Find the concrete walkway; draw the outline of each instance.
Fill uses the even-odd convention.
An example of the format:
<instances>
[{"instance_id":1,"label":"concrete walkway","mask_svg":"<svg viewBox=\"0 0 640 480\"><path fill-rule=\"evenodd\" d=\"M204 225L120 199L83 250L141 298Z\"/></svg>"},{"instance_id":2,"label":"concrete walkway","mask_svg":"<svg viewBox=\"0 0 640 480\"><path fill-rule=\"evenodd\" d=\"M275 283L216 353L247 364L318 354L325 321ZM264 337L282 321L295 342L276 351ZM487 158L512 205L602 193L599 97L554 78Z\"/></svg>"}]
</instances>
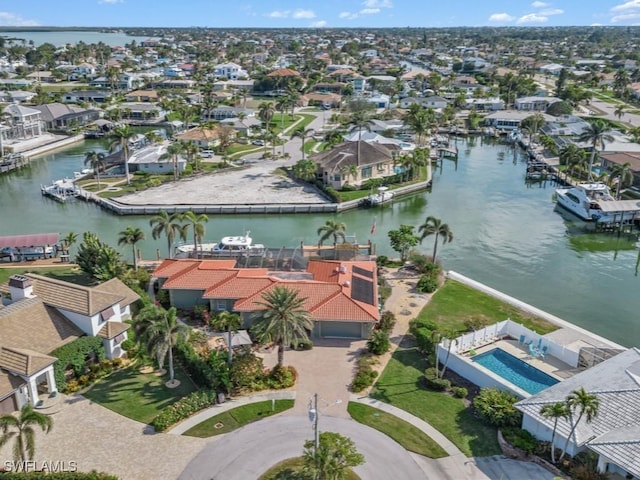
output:
<instances>
[{"instance_id":1,"label":"concrete walkway","mask_svg":"<svg viewBox=\"0 0 640 480\"><path fill-rule=\"evenodd\" d=\"M291 399L295 400L296 396L296 391L282 391L278 392L270 392L229 400L222 404L218 404L202 411L178 424L166 433L173 435L181 435L188 430L208 419L232 409L245 405L264 401L273 400Z\"/></svg>"}]
</instances>

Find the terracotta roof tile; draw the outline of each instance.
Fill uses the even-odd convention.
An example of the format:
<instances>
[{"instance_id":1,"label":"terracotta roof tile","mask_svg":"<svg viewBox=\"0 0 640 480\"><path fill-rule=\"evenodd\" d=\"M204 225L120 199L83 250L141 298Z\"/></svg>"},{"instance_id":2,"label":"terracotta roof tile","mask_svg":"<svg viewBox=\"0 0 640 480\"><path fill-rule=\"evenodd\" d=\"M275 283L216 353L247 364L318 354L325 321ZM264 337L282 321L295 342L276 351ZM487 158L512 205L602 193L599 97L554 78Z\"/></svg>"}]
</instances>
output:
<instances>
[{"instance_id":1,"label":"terracotta roof tile","mask_svg":"<svg viewBox=\"0 0 640 480\"><path fill-rule=\"evenodd\" d=\"M313 282L285 281L279 281L257 293L252 296L238 302L234 305L234 310L241 311L253 311L265 309L256 303L263 301L262 295L271 290L277 285L298 291L298 296L306 299L302 307L311 312L317 306L327 300L327 298L340 293L340 287L336 284L330 284Z\"/></svg>"},{"instance_id":2,"label":"terracotta roof tile","mask_svg":"<svg viewBox=\"0 0 640 480\"><path fill-rule=\"evenodd\" d=\"M377 315L373 315L361 306L361 302L357 302L343 294L341 294L330 298L312 311L312 317L316 320L352 321L369 322L375 322L378 320Z\"/></svg>"},{"instance_id":3,"label":"terracotta roof tile","mask_svg":"<svg viewBox=\"0 0 640 480\"><path fill-rule=\"evenodd\" d=\"M207 290L202 298L235 299L243 299L252 296L270 285L276 281L270 278L250 277L242 277L239 275L221 284L212 287Z\"/></svg>"},{"instance_id":4,"label":"terracotta roof tile","mask_svg":"<svg viewBox=\"0 0 640 480\"><path fill-rule=\"evenodd\" d=\"M236 272L233 270L217 270L209 268L198 268L196 265L196 268L192 268L175 276L170 277L163 285L162 289L178 289L205 290L235 276Z\"/></svg>"}]
</instances>

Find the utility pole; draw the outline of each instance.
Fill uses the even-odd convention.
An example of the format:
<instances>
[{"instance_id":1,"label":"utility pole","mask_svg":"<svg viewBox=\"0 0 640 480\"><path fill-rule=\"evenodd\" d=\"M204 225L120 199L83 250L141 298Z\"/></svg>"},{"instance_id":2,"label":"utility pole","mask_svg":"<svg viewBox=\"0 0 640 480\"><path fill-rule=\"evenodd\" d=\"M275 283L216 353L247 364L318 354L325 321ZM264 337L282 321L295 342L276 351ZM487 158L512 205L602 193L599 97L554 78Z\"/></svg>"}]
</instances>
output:
<instances>
[{"instance_id":1,"label":"utility pole","mask_svg":"<svg viewBox=\"0 0 640 480\"><path fill-rule=\"evenodd\" d=\"M312 427L314 431L314 463L316 468L314 470L314 480L317 479L318 471L318 456L319 442L318 419L319 415L318 408L318 395L316 392L314 395L313 404L310 399L308 412L310 421L312 422Z\"/></svg>"}]
</instances>

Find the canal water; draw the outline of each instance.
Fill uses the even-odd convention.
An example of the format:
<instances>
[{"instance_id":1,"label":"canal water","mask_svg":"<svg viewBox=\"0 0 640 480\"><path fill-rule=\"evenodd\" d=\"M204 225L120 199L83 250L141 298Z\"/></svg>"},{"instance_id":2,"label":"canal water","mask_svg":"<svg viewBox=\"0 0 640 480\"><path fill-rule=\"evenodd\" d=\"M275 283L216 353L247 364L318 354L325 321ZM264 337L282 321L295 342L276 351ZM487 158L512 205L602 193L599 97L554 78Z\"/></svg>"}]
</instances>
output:
<instances>
[{"instance_id":1,"label":"canal water","mask_svg":"<svg viewBox=\"0 0 640 480\"><path fill-rule=\"evenodd\" d=\"M479 137L458 140L459 158L457 162L445 159L440 167L434 169L433 189L396 200L392 204L368 210L352 210L336 216L347 225L348 234L355 234L361 244L370 239L375 243L379 254L395 255L388 243L387 231L402 224L419 225L431 214L449 225L454 235L453 242L439 247L438 254L446 269L454 270L624 345L631 346L640 344L639 297L640 277L636 276L637 250L594 252L575 249L575 240L589 225L565 212L557 210L552 200L554 185L550 183L527 184L524 178L526 161L512 146ZM60 204L40 196L40 185L71 175L83 167L86 151L104 151L107 145L103 141L91 140L33 160L31 167L0 177L0 234L61 232L95 231L107 242L116 246L119 232L130 226L142 227L149 238L140 245L144 258L155 258L157 249L166 254L165 239L152 240L147 216L115 216L82 201ZM240 234L250 229L254 241L272 247L297 245L302 241L308 244L317 242L316 230L331 216L323 215L240 215L211 217L207 225L206 242L214 242L223 236ZM433 238L429 236L419 248L426 253L432 252ZM130 249L121 247L122 254L129 259ZM376 225L375 234L370 233L374 221Z\"/></svg>"}]
</instances>

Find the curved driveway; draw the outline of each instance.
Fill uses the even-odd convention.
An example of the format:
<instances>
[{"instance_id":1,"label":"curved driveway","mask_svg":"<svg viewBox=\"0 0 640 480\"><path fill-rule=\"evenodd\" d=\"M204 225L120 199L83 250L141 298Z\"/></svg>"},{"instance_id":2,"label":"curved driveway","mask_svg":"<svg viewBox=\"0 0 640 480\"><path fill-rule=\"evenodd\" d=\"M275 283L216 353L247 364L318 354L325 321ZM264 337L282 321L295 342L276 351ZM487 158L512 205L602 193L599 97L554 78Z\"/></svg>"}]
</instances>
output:
<instances>
[{"instance_id":1,"label":"curved driveway","mask_svg":"<svg viewBox=\"0 0 640 480\"><path fill-rule=\"evenodd\" d=\"M298 416L277 416L256 422L226 435L223 440L210 443L189 463L179 478L183 480L209 480L213 479L242 480L257 478L272 466L288 458L302 456L304 441L313 439L313 431L309 418ZM349 419L321 416L319 420L319 431L330 431L339 433L352 439L356 444L357 450L365 456L366 463L354 470L364 479L423 479L426 475L408 452L384 434Z\"/></svg>"}]
</instances>

